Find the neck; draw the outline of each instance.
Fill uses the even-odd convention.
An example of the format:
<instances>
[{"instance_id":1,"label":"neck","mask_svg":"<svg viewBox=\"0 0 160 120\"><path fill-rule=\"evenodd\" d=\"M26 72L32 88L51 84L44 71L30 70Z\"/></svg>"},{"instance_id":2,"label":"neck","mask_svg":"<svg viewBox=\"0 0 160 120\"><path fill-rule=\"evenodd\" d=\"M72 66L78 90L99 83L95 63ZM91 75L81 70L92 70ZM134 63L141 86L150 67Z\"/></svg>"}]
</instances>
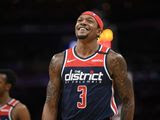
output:
<instances>
[{"instance_id":1,"label":"neck","mask_svg":"<svg viewBox=\"0 0 160 120\"><path fill-rule=\"evenodd\" d=\"M85 40L78 40L77 42L76 51L79 56L84 58L89 56L96 52L98 49L99 45L97 44L97 40L94 40L90 42L86 42Z\"/></svg>"},{"instance_id":2,"label":"neck","mask_svg":"<svg viewBox=\"0 0 160 120\"><path fill-rule=\"evenodd\" d=\"M9 93L5 93L5 94L0 96L0 105L2 105L6 103L11 99L9 95Z\"/></svg>"}]
</instances>

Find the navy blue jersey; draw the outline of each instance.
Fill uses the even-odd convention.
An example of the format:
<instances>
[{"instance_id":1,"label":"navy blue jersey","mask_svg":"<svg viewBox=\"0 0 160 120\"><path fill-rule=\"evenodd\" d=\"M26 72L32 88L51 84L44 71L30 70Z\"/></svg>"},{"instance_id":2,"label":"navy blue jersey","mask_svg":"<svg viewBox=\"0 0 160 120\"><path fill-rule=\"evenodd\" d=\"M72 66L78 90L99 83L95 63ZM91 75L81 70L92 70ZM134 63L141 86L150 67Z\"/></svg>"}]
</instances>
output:
<instances>
[{"instance_id":1,"label":"navy blue jersey","mask_svg":"<svg viewBox=\"0 0 160 120\"><path fill-rule=\"evenodd\" d=\"M107 69L106 64L107 55L109 48L104 47L100 46L98 50L107 54L102 54L96 52L92 55L86 58L85 59L78 56L75 51L75 48L71 48L65 51L65 56L64 63L63 65L61 74L62 78L62 93L60 101L60 116L61 120L105 120L110 117L117 113L117 108L114 99L114 93L112 84L112 80Z\"/></svg>"}]
</instances>

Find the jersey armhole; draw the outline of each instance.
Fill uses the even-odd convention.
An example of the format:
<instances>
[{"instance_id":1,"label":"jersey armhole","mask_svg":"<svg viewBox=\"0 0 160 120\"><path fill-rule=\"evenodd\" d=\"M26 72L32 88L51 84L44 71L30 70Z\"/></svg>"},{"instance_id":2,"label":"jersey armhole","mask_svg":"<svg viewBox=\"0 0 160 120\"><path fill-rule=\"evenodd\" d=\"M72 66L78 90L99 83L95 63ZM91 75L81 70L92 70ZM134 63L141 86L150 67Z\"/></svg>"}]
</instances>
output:
<instances>
[{"instance_id":1,"label":"jersey armhole","mask_svg":"<svg viewBox=\"0 0 160 120\"><path fill-rule=\"evenodd\" d=\"M112 78L108 68L107 59L108 54L110 50L110 48L107 48L106 53L104 56L104 68L110 80L112 80Z\"/></svg>"},{"instance_id":2,"label":"jersey armhole","mask_svg":"<svg viewBox=\"0 0 160 120\"><path fill-rule=\"evenodd\" d=\"M68 50L67 49L64 53L64 57L61 69L61 79L63 74L63 73L66 62Z\"/></svg>"},{"instance_id":3,"label":"jersey armhole","mask_svg":"<svg viewBox=\"0 0 160 120\"><path fill-rule=\"evenodd\" d=\"M14 109L20 102L17 100L16 101L13 106L12 104L11 107L8 114L9 114L9 120L13 120L13 118L12 113Z\"/></svg>"}]
</instances>

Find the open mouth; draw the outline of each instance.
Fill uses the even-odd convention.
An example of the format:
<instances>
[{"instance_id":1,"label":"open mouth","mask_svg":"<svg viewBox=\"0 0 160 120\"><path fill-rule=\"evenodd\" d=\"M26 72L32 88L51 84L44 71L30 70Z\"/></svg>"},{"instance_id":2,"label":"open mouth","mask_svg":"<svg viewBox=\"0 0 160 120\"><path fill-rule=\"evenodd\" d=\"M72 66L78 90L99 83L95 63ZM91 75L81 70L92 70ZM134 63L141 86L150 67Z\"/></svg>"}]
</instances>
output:
<instances>
[{"instance_id":1,"label":"open mouth","mask_svg":"<svg viewBox=\"0 0 160 120\"><path fill-rule=\"evenodd\" d=\"M84 31L88 31L89 29L87 27L81 26L77 28L79 29L77 30Z\"/></svg>"},{"instance_id":2,"label":"open mouth","mask_svg":"<svg viewBox=\"0 0 160 120\"><path fill-rule=\"evenodd\" d=\"M80 31L83 32L88 31L86 28L80 28Z\"/></svg>"}]
</instances>

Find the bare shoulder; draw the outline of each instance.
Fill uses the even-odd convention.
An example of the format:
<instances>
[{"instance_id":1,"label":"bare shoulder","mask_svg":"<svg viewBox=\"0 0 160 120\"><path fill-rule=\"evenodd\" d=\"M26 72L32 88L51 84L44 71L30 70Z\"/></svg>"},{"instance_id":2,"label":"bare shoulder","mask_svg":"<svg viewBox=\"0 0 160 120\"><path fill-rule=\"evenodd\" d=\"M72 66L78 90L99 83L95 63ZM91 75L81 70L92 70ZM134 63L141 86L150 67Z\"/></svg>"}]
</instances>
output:
<instances>
[{"instance_id":1,"label":"bare shoulder","mask_svg":"<svg viewBox=\"0 0 160 120\"><path fill-rule=\"evenodd\" d=\"M26 105L22 104L24 103L19 102L15 107L15 110L22 111L27 109Z\"/></svg>"},{"instance_id":2,"label":"bare shoulder","mask_svg":"<svg viewBox=\"0 0 160 120\"><path fill-rule=\"evenodd\" d=\"M124 59L122 55L121 54L116 52L112 50L110 50L108 56L109 61L111 62L113 60L123 60Z\"/></svg>"},{"instance_id":3,"label":"bare shoulder","mask_svg":"<svg viewBox=\"0 0 160 120\"><path fill-rule=\"evenodd\" d=\"M62 53L58 53L53 56L50 62L49 69L52 70L60 70L56 68L61 68L63 63L64 57L64 52L60 52Z\"/></svg>"},{"instance_id":4,"label":"bare shoulder","mask_svg":"<svg viewBox=\"0 0 160 120\"><path fill-rule=\"evenodd\" d=\"M110 50L107 59L108 57L107 61L110 73L113 74L113 70L114 72L116 68L119 67L122 69L122 68L125 69L127 68L126 62L123 56L120 54L112 50Z\"/></svg>"},{"instance_id":5,"label":"bare shoulder","mask_svg":"<svg viewBox=\"0 0 160 120\"><path fill-rule=\"evenodd\" d=\"M27 105L25 105L20 102L14 107L14 108L12 112L12 116L13 120L21 120L25 118L25 120L30 120L30 114L28 108L25 106Z\"/></svg>"},{"instance_id":6,"label":"bare shoulder","mask_svg":"<svg viewBox=\"0 0 160 120\"><path fill-rule=\"evenodd\" d=\"M64 61L63 60L64 56L64 52L61 52L56 54L52 57L51 61L52 60L56 62Z\"/></svg>"}]
</instances>

